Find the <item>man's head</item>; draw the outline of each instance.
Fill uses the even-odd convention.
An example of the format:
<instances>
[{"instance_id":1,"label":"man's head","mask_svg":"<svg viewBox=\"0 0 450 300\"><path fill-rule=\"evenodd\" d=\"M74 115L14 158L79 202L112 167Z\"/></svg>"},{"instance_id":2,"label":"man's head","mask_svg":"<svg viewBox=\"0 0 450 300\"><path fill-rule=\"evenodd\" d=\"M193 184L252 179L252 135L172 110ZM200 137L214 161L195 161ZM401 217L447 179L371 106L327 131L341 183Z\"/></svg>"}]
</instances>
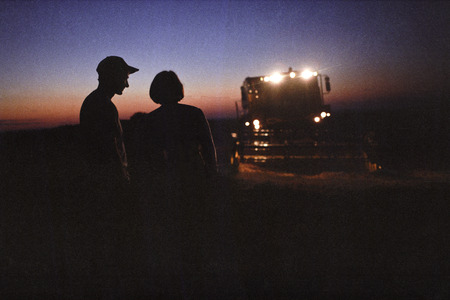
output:
<instances>
[{"instance_id":1,"label":"man's head","mask_svg":"<svg viewBox=\"0 0 450 300\"><path fill-rule=\"evenodd\" d=\"M108 56L100 62L96 70L98 71L99 77L98 79L100 84L104 86L108 86L115 94L121 95L123 91L126 87L129 87L128 82L128 76L138 71L139 69L130 66L125 62L123 58L116 56Z\"/></svg>"}]
</instances>

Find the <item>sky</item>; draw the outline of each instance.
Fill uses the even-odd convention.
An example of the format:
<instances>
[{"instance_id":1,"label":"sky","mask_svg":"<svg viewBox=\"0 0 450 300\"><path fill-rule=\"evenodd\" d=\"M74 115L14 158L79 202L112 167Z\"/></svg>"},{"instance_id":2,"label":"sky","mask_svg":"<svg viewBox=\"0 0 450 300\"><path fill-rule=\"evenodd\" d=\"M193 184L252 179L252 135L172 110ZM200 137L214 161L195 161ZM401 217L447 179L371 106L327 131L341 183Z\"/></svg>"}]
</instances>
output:
<instances>
[{"instance_id":1,"label":"sky","mask_svg":"<svg viewBox=\"0 0 450 300\"><path fill-rule=\"evenodd\" d=\"M331 78L332 92L325 97L325 103L336 109L368 108L397 101L407 105L409 100L422 101L446 97L449 85L450 21L450 4L446 1L172 1L0 1L0 130L52 126L78 123L79 111L84 98L98 86L96 67L103 58L110 55L122 56L129 65L140 68L140 72L130 75L129 88L113 98L121 119L127 119L137 112L149 112L158 107L148 96L150 84L156 74L164 70L175 70L184 86L185 96L181 103L200 107L210 119L236 116L235 103L240 101L240 87L245 78L287 71L290 66L295 70L312 69Z\"/></svg>"}]
</instances>

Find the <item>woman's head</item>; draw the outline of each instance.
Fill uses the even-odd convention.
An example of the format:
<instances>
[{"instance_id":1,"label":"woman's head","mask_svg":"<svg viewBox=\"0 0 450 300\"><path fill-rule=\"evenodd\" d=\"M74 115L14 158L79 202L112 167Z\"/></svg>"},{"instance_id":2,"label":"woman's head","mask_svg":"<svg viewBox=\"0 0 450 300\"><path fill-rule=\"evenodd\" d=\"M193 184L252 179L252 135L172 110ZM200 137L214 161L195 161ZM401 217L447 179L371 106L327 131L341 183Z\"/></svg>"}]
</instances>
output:
<instances>
[{"instance_id":1,"label":"woman's head","mask_svg":"<svg viewBox=\"0 0 450 300\"><path fill-rule=\"evenodd\" d=\"M183 86L178 77L173 71L162 71L156 75L154 79L151 84L149 94L151 99L156 103L161 105L179 102L184 97L184 93Z\"/></svg>"}]
</instances>

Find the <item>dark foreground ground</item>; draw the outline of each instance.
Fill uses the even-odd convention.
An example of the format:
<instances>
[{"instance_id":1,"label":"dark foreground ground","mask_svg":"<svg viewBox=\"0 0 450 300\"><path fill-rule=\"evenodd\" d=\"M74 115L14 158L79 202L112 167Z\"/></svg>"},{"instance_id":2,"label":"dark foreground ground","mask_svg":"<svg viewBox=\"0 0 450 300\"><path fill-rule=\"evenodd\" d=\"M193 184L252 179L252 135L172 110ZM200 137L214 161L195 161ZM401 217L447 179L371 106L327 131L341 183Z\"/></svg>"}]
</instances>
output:
<instances>
[{"instance_id":1,"label":"dark foreground ground","mask_svg":"<svg viewBox=\"0 0 450 300\"><path fill-rule=\"evenodd\" d=\"M222 203L216 212L219 220L216 237L211 237L208 248L214 253L205 259L204 282L206 299L447 299L450 295L450 221L448 213L450 209L448 180L435 179L413 185L376 185L365 188L337 187L327 191L320 188L311 188L301 184L296 187L275 185L269 182L247 184L246 180L222 179L220 189L227 188L219 199ZM70 226L56 215L58 202L42 197L36 197L32 190L20 190L20 198L3 197L1 215L1 276L0 293L2 299L86 299L108 280L102 279L86 291L81 283L85 279L70 275L81 267L75 261L68 262L75 250L64 234L64 226ZM163 277L163 289L154 285L155 276L161 277L160 273L142 275L131 272L131 275L120 277L120 285L111 287L106 299L120 299L112 296L122 295L122 299L149 299L183 296L178 283L180 277ZM134 255L132 250L116 263L123 264ZM173 266L168 263L167 268L173 270ZM135 243L136 250L142 245ZM214 226L205 222L203 226Z\"/></svg>"},{"instance_id":2,"label":"dark foreground ground","mask_svg":"<svg viewBox=\"0 0 450 300\"><path fill-rule=\"evenodd\" d=\"M194 300L202 294L211 299L447 299L450 295L450 183L448 169L436 168L395 172L361 173L333 172L310 175L290 173L242 164L238 175L224 175L215 180L210 211L214 217L205 220L201 227L211 229L203 241L205 251L200 279L203 293L194 293ZM80 205L73 196L76 192L73 184L78 165L73 141L75 137L72 128L60 128L51 130L2 135L1 161L0 244L0 299L96 299L99 294L106 295L105 299L139 299L180 298L191 293L181 283L184 275L177 271L177 262L167 261L167 274L155 271L149 267L155 257L139 238L130 242L129 249L117 263L119 267L132 260L136 269L113 279L105 277L92 280L88 291L86 285L87 271L81 267L84 259L77 257L77 246L67 232L76 226L71 213ZM136 196L131 192L129 200Z\"/></svg>"}]
</instances>

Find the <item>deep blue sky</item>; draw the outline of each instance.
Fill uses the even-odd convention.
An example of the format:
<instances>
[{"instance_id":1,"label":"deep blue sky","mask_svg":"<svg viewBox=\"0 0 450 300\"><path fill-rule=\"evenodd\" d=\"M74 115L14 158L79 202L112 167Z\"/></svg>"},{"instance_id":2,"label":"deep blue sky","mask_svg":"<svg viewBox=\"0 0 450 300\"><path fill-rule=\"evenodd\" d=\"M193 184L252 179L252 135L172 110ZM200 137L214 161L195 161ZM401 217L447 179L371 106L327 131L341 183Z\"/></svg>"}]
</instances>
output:
<instances>
[{"instance_id":1,"label":"deep blue sky","mask_svg":"<svg viewBox=\"0 0 450 300\"><path fill-rule=\"evenodd\" d=\"M82 101L97 85L96 67L99 61L109 55L118 55L141 70L130 77L130 88L114 99L122 118L127 118L135 112L152 110L156 107L148 97L148 88L154 76L162 70L175 70L184 84L186 96L183 102L201 107L209 118L234 115L234 102L240 99L240 86L245 77L269 74L276 71L286 71L290 66L298 70L305 68L315 69L330 76L333 90L324 101L336 108L373 105L375 100L395 101L401 97L439 96L447 92L450 45L450 5L445 1L310 1L109 1L1 1L0 10L0 126L20 122L76 122Z\"/></svg>"}]
</instances>

